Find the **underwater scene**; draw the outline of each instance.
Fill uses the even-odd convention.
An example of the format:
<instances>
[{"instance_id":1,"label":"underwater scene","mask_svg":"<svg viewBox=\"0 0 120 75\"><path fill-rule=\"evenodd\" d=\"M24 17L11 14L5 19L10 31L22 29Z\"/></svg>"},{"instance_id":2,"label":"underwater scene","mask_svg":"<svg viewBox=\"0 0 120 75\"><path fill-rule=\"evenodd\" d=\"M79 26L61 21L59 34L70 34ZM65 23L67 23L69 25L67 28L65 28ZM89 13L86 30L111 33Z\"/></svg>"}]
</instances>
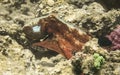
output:
<instances>
[{"instance_id":1,"label":"underwater scene","mask_svg":"<svg viewBox=\"0 0 120 75\"><path fill-rule=\"evenodd\" d=\"M120 75L120 0L0 0L0 75Z\"/></svg>"}]
</instances>

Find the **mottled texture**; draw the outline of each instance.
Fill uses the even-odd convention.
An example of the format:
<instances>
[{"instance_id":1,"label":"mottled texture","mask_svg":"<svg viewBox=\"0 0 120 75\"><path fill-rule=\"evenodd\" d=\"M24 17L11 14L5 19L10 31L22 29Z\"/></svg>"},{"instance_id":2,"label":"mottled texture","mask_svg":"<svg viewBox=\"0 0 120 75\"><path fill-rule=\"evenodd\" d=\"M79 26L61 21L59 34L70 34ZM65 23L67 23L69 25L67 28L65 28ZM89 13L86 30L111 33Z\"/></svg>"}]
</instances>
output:
<instances>
[{"instance_id":1,"label":"mottled texture","mask_svg":"<svg viewBox=\"0 0 120 75\"><path fill-rule=\"evenodd\" d=\"M94 56L94 65L95 69L100 69L102 64L106 61L105 60L104 57L99 55L100 54L94 53L93 58Z\"/></svg>"},{"instance_id":2,"label":"mottled texture","mask_svg":"<svg viewBox=\"0 0 120 75\"><path fill-rule=\"evenodd\" d=\"M70 3L71 3L81 8L82 7L85 5L85 6L90 4L91 3L95 1L96 0L68 0L69 2Z\"/></svg>"},{"instance_id":3,"label":"mottled texture","mask_svg":"<svg viewBox=\"0 0 120 75\"><path fill-rule=\"evenodd\" d=\"M74 59L72 61L72 58L68 60L60 54L58 54L50 50L41 48L42 47L35 47L35 48L31 46L31 42L25 37L25 35L22 30L23 26L36 26L40 18L43 18L43 16L47 15L52 12L57 13L60 18L68 23L72 26L89 32L96 36L101 36L105 35L113 30L116 26L120 24L120 10L112 9L111 8L114 8L114 5L119 4L119 2L116 3L117 0L109 0L110 9L112 10L107 10L104 6L104 5L99 3L92 0L62 0L0 0L0 75L80 75L80 71L88 75L119 75L120 73L120 50L114 50L114 51L110 49L106 50L106 49L100 47L98 43L98 38L91 39L90 41L86 43L81 52L77 52ZM105 63L101 65L101 69L97 71L93 69L93 53L97 53L105 58ZM74 2L75 1L79 2L78 4ZM74 62L74 65L71 64L71 62ZM80 61L75 61L77 60L82 60ZM114 3L111 6L110 4ZM104 0L104 1L108 1L108 0ZM79 5L79 3L81 4L83 5ZM105 2L105 6L107 5Z\"/></svg>"},{"instance_id":4,"label":"mottled texture","mask_svg":"<svg viewBox=\"0 0 120 75\"><path fill-rule=\"evenodd\" d=\"M110 34L106 36L112 43L112 48L113 50L120 49L120 25L118 25L116 29L113 30Z\"/></svg>"},{"instance_id":5,"label":"mottled texture","mask_svg":"<svg viewBox=\"0 0 120 75\"><path fill-rule=\"evenodd\" d=\"M90 40L90 36L88 35L84 32L79 29L78 31L78 29L66 24L58 19L56 15L48 15L47 17L40 19L39 23L38 24L41 28L40 30L42 31L38 32L37 32L38 34L35 32L31 29L32 27L27 26L23 28L23 30L26 35L30 40L31 41L35 39L31 37L35 37L36 38L36 40L40 40L40 37L42 37L42 35L46 35L47 37L47 38L39 42L39 41L35 43L33 43L33 46L39 46L44 47L57 52L63 55L68 59L72 57L75 52L76 54L76 52L81 50L85 43ZM36 37L35 35L36 34Z\"/></svg>"},{"instance_id":6,"label":"mottled texture","mask_svg":"<svg viewBox=\"0 0 120 75\"><path fill-rule=\"evenodd\" d=\"M100 47L97 43L97 39L93 38L95 39L93 39L86 43L85 47L82 49L84 49L83 52L79 52L75 54L75 55L72 59L72 65L74 66L73 70L74 69L76 73L76 75L79 75L81 73L93 75L102 75L107 74L112 75L110 74L115 75L119 75L120 71L120 54L119 56L120 52L119 50L109 52L106 50ZM101 65L99 67L100 68L99 70L97 65ZM97 53L97 59L96 57L95 53L96 55ZM101 61L101 64L100 63Z\"/></svg>"}]
</instances>

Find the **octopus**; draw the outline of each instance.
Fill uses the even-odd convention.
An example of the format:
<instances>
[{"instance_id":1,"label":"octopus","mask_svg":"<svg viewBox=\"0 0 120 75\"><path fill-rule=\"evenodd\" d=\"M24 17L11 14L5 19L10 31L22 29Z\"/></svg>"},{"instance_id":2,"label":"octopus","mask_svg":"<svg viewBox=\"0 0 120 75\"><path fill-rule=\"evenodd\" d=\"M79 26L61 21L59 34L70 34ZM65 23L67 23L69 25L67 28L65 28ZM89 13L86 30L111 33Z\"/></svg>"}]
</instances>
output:
<instances>
[{"instance_id":1,"label":"octopus","mask_svg":"<svg viewBox=\"0 0 120 75\"><path fill-rule=\"evenodd\" d=\"M54 51L61 54L67 58L68 59L70 59L76 52L81 51L82 51L82 48L86 42L90 40L91 37L87 34L81 30L68 24L67 24L58 18L56 15L52 14L53 15L49 15L39 20L38 25L34 26L26 26L23 28L23 32L25 33L27 38L31 40L39 40L35 42L31 45L34 46L38 46L49 49L50 50Z\"/></svg>"}]
</instances>

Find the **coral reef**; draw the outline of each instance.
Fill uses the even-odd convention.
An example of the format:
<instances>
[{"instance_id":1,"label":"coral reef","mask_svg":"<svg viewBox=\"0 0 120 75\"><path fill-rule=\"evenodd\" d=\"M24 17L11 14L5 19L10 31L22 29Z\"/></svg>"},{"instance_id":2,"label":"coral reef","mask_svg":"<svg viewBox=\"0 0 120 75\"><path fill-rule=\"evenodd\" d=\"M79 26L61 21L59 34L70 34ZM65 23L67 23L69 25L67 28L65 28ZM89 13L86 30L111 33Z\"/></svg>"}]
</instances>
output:
<instances>
[{"instance_id":1,"label":"coral reef","mask_svg":"<svg viewBox=\"0 0 120 75\"><path fill-rule=\"evenodd\" d=\"M74 68L73 69L76 73L76 75L80 75L81 73L83 74L98 75L111 74L115 75L120 73L118 68L120 67L120 63L119 65L120 59L119 60L120 56L119 54L120 52L119 50L115 51L111 51L110 53L106 50L100 47L97 43L98 39L97 41L95 38L90 41L86 43L86 46L82 49L84 49L83 52L79 52L75 54L75 55L72 59L72 64ZM118 66L118 67L116 66L117 64ZM97 59L96 57L97 55Z\"/></svg>"},{"instance_id":2,"label":"coral reef","mask_svg":"<svg viewBox=\"0 0 120 75\"><path fill-rule=\"evenodd\" d=\"M94 75L98 73L96 71L101 68L102 69L103 64L104 60L108 57L103 57L105 56L109 56L106 50L105 50L98 46L97 41L96 39L92 39L92 40L86 43L84 48L82 49L84 49L83 52L80 52L76 53L72 60L72 63L74 67L74 69L77 74L77 75L81 73L85 74L89 74Z\"/></svg>"},{"instance_id":3,"label":"coral reef","mask_svg":"<svg viewBox=\"0 0 120 75\"><path fill-rule=\"evenodd\" d=\"M26 71L22 69L25 69L26 67L26 70L31 68L27 67L28 65L29 67L31 63L32 64L34 59L35 59L34 55L27 49L23 49L23 47L17 43L17 42L7 35L5 36L0 36L1 40L0 38L0 66L1 66L0 70L0 74L2 75L6 74L10 75L14 74L23 75L26 73L29 73L30 71L31 70ZM32 58L32 62L31 60ZM32 65L31 67L33 67Z\"/></svg>"},{"instance_id":4,"label":"coral reef","mask_svg":"<svg viewBox=\"0 0 120 75\"><path fill-rule=\"evenodd\" d=\"M76 53L74 57L72 59L72 64L74 68L72 69L75 71L76 75L87 74L92 74L95 72L90 70L92 70L92 68L94 68L93 62L94 64L94 59L92 55L83 53L81 52L77 52L79 53Z\"/></svg>"},{"instance_id":5,"label":"coral reef","mask_svg":"<svg viewBox=\"0 0 120 75\"><path fill-rule=\"evenodd\" d=\"M116 0L0 0L0 75L78 75L82 74L89 75L119 75L120 73L120 51L119 49L113 50L109 48L104 48L103 46L107 45L107 46L112 44L108 44L109 39L105 37L107 33L108 36L110 32L114 32L114 30L117 30L116 25L120 25L120 12L119 3L120 1ZM29 26L33 28L31 28L32 33L35 32L39 32L40 28L41 28L37 22L41 19L46 17L43 17L49 14L50 13L56 13L60 19L69 25L74 28L86 32L92 36L92 39L85 44L80 52L75 53L71 59L67 60L65 57L60 54L58 54L51 50L45 49L47 48L38 47L34 47L31 45L37 41L35 40L33 41L28 40L22 30L25 26ZM96 53L99 54L99 57L103 57L106 61L102 64L100 63L95 67L94 65L95 61L94 57ZM43 41L47 39L47 35L43 40L36 40L38 41ZM98 58L96 61L98 62ZM117 36L118 38L118 33ZM101 69L96 69L99 68Z\"/></svg>"},{"instance_id":6,"label":"coral reef","mask_svg":"<svg viewBox=\"0 0 120 75\"><path fill-rule=\"evenodd\" d=\"M71 3L74 4L79 7L81 8L82 7L85 5L89 5L91 3L95 1L96 0L68 0L70 4Z\"/></svg>"}]
</instances>

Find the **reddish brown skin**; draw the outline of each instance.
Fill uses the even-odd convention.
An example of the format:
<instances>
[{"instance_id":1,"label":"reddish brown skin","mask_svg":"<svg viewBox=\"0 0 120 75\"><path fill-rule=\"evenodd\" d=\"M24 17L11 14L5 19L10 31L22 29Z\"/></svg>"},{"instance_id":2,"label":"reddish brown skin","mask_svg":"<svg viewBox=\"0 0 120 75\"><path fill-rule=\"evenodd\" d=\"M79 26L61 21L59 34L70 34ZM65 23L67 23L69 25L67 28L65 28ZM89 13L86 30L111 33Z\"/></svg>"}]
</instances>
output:
<instances>
[{"instance_id":1,"label":"reddish brown skin","mask_svg":"<svg viewBox=\"0 0 120 75\"><path fill-rule=\"evenodd\" d=\"M75 52L80 51L83 45L88 41L89 41L90 38L91 37L86 34L80 34L78 30L74 28L71 28L69 27L58 19L55 17L57 16L51 15L45 18L41 19L40 20L38 24L41 25L41 31L48 34L52 34L51 35L50 39L49 37L45 40L40 42L34 43L33 46L39 46L50 49L51 50L55 51L63 55L68 59L70 59L73 55Z\"/></svg>"}]
</instances>

